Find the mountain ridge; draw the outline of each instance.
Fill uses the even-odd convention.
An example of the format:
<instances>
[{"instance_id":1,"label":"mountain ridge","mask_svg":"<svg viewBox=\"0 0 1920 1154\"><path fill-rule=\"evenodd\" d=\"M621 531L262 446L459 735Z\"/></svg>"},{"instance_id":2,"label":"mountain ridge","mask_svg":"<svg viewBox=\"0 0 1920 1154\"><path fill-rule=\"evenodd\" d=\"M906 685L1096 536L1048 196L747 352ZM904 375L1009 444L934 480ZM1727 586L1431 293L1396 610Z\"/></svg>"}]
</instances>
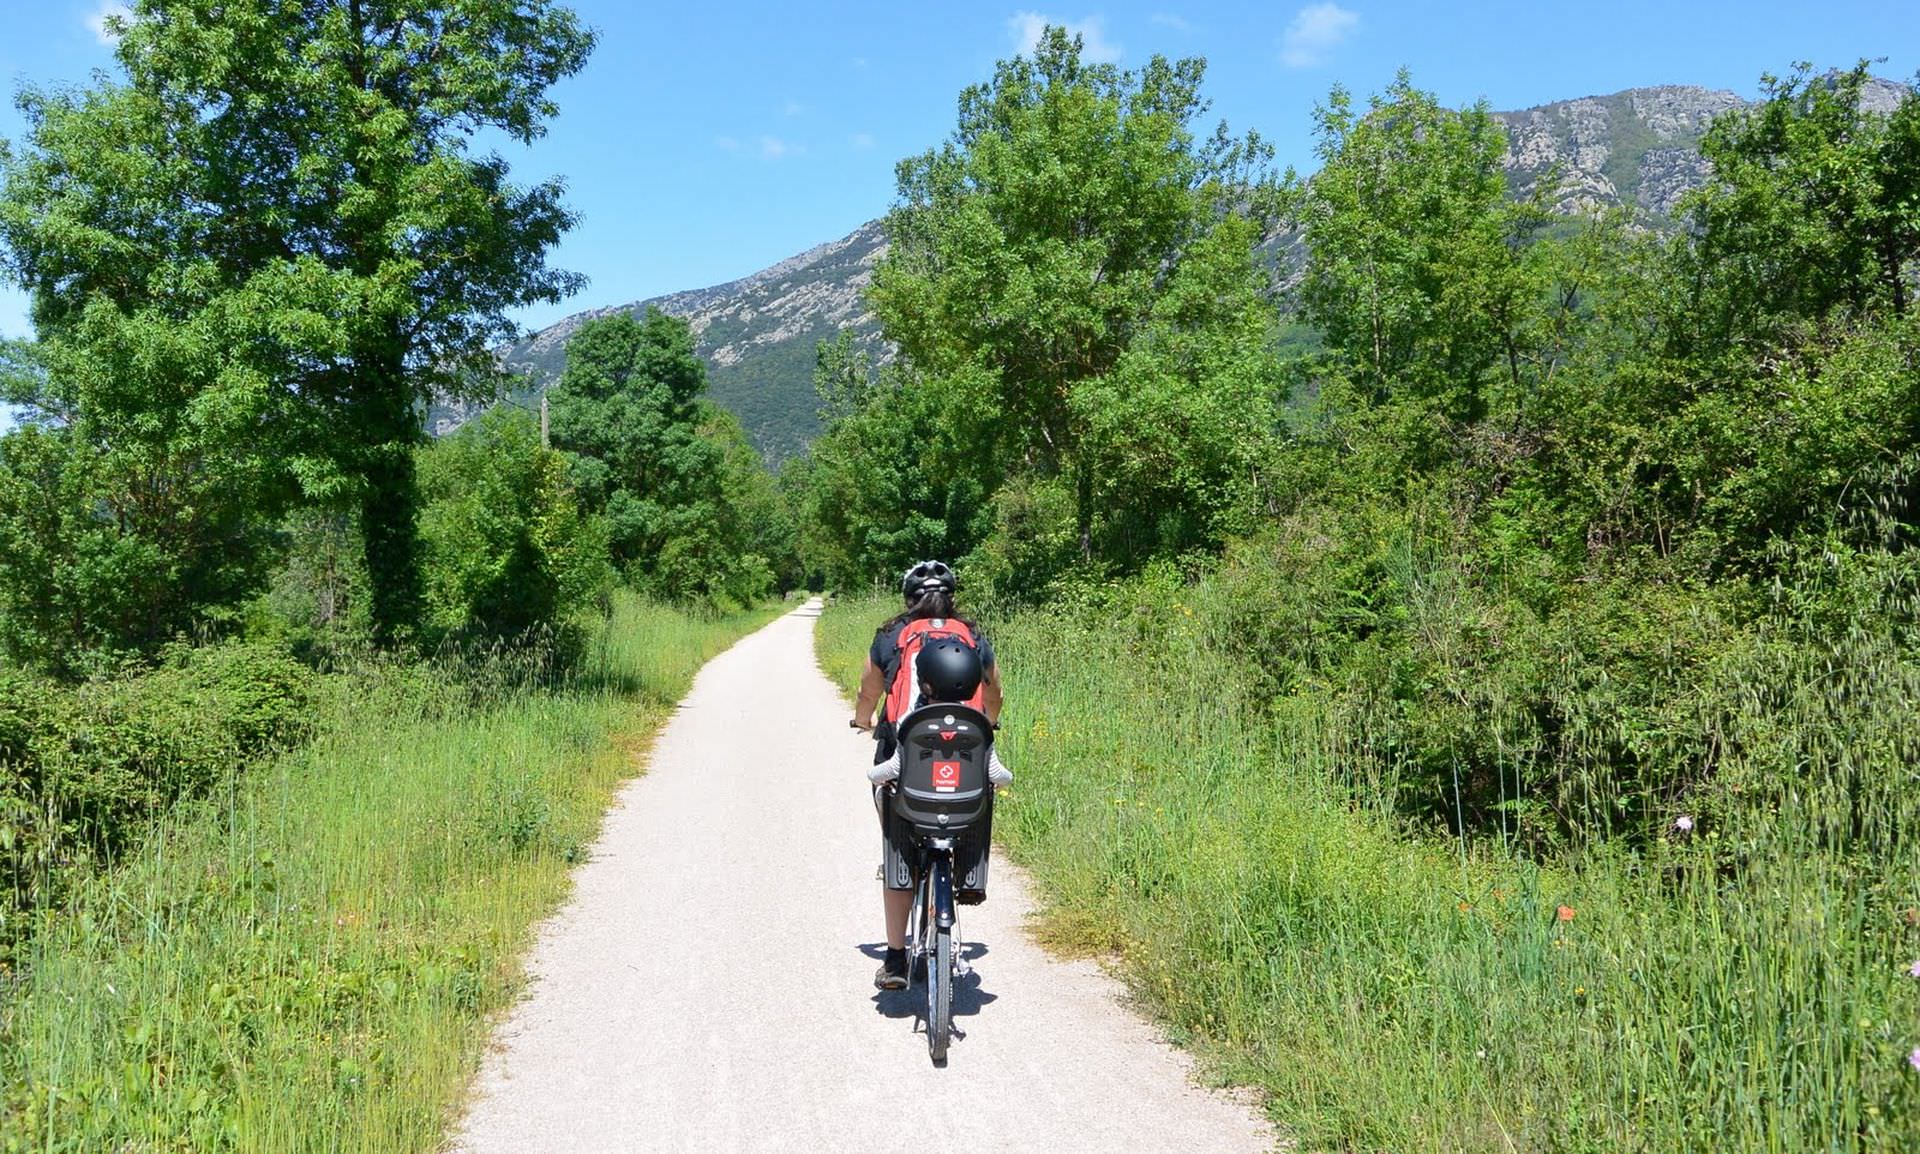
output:
<instances>
[{"instance_id":1,"label":"mountain ridge","mask_svg":"<svg viewBox=\"0 0 1920 1154\"><path fill-rule=\"evenodd\" d=\"M588 320L624 311L637 314L652 306L689 321L709 368L709 396L737 415L758 449L772 461L801 452L818 430L811 379L816 344L846 327L881 357L886 351L863 293L887 247L883 220L873 220L837 239L814 246L756 272L715 285L577 312L501 350L504 365L528 376L532 395L559 377L567 338ZM1682 197L1705 183L1710 169L1696 146L1714 116L1753 103L1729 90L1687 85L1656 85L1561 100L1495 115L1509 134L1505 166L1515 195L1526 195L1548 174L1558 172L1561 187L1553 205L1562 212L1585 213L1621 206L1649 228L1668 226ZM1875 111L1890 111L1908 90L1905 85L1875 78L1863 93L1862 106ZM479 409L473 405L442 405L429 417L435 434L451 431ZM1269 240L1273 248L1291 247L1284 233Z\"/></svg>"}]
</instances>

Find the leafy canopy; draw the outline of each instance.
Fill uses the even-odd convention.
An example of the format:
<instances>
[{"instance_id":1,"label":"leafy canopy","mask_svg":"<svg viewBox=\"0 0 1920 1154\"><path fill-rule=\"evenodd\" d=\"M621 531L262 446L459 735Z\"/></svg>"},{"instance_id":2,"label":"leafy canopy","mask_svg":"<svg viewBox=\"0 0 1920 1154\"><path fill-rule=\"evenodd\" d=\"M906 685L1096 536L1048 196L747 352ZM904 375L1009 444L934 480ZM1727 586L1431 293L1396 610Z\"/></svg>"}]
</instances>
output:
<instances>
[{"instance_id":1,"label":"leafy canopy","mask_svg":"<svg viewBox=\"0 0 1920 1154\"><path fill-rule=\"evenodd\" d=\"M258 0L138 0L122 23L117 55L126 78L77 93L23 92L20 102L30 128L22 149L0 159L0 250L6 273L27 288L48 371L14 400L73 419L75 438L99 451L130 436L189 470L215 446L234 440L252 467L220 462L233 504L270 514L292 498L359 503L379 635L403 635L417 606L412 449L421 436L418 406L435 391L490 396L499 380L488 346L514 333L508 310L570 292L578 278L546 267L544 256L572 221L557 180L517 187L503 159L469 150L477 134L497 131L524 143L538 138L555 110L547 89L583 65L594 37L569 10L548 0L374 0L305 4Z\"/></svg>"}]
</instances>

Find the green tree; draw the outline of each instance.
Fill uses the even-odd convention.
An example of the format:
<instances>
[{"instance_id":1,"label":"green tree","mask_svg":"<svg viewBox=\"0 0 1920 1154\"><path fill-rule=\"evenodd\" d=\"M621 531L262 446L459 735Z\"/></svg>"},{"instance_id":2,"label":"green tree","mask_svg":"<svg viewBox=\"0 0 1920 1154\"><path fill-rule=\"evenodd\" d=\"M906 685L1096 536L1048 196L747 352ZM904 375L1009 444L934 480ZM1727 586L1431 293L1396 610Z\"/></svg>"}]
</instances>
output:
<instances>
[{"instance_id":1,"label":"green tree","mask_svg":"<svg viewBox=\"0 0 1920 1154\"><path fill-rule=\"evenodd\" d=\"M421 528L427 625L437 633L460 638L512 638L558 624L605 593L613 580L604 522L582 512L565 478L567 464L560 453L541 447L536 421L522 410L498 406L420 453Z\"/></svg>"},{"instance_id":2,"label":"green tree","mask_svg":"<svg viewBox=\"0 0 1920 1154\"><path fill-rule=\"evenodd\" d=\"M650 308L642 320L625 313L588 320L569 338L562 377L548 393L553 444L578 456L574 474L586 500L607 515L615 561L643 582L669 541L699 527L693 507L713 483L720 455L699 433L706 367L697 354L687 322Z\"/></svg>"},{"instance_id":3,"label":"green tree","mask_svg":"<svg viewBox=\"0 0 1920 1154\"><path fill-rule=\"evenodd\" d=\"M936 386L913 379L897 364L878 372L857 405L827 420L827 429L811 446L807 489L800 512L803 538L816 550L816 562L832 586L853 587L927 557L958 557L972 550L992 527L990 476L1000 467L992 459L993 382L980 372L948 374ZM829 379L840 371L828 346L823 368Z\"/></svg>"},{"instance_id":4,"label":"green tree","mask_svg":"<svg viewBox=\"0 0 1920 1154\"><path fill-rule=\"evenodd\" d=\"M294 5L271 0L135 0L116 50L127 79L78 93L24 92L27 142L0 170L0 239L9 273L27 288L50 370L33 405L99 420L172 408L190 435L139 426L159 452L192 460L197 445L245 428L244 444L294 477L307 499L357 503L370 577L372 627L383 642L404 636L419 607L413 450L421 438L420 405L436 391L490 395L500 380L489 346L513 332L509 309L564 296L578 279L546 267L545 255L572 221L557 181L516 187L502 158L469 152L476 135L496 131L525 144L539 137L555 110L548 88L583 65L594 39L571 11L547 0L348 0ZM162 405L139 392L142 381L76 370L105 346L138 361L152 342L173 331L196 335L195 359L167 384L179 395Z\"/></svg>"},{"instance_id":5,"label":"green tree","mask_svg":"<svg viewBox=\"0 0 1920 1154\"><path fill-rule=\"evenodd\" d=\"M615 560L636 588L670 600L719 599L744 605L770 592L781 564L791 573L791 532L771 477L752 452L738 421L703 400L707 374L687 322L650 308L642 320L625 313L589 320L568 340L566 368L548 395L554 444L575 454L573 476L588 504L606 515Z\"/></svg>"},{"instance_id":6,"label":"green tree","mask_svg":"<svg viewBox=\"0 0 1920 1154\"><path fill-rule=\"evenodd\" d=\"M1697 333L1710 343L1775 338L1784 326L1841 313L1857 317L1881 310L1904 316L1920 271L1920 99L1910 91L1890 115L1867 111L1860 102L1870 75L1865 61L1848 72L1818 76L1804 63L1784 78L1763 77L1763 101L1717 118L1700 144L1716 178L1686 202L1695 237L1679 249L1700 306Z\"/></svg>"},{"instance_id":7,"label":"green tree","mask_svg":"<svg viewBox=\"0 0 1920 1154\"><path fill-rule=\"evenodd\" d=\"M217 338L218 327L102 324L99 312L80 323L88 338L50 351L76 392L111 391L123 398L117 407L67 407L52 401L45 386L45 350L0 350L0 397L38 400L41 421L0 437L0 654L68 676L124 653L151 653L165 641L207 627L212 611L244 601L263 581L273 525L256 511L277 492L274 466L250 439L247 413L194 403Z\"/></svg>"},{"instance_id":8,"label":"green tree","mask_svg":"<svg viewBox=\"0 0 1920 1154\"><path fill-rule=\"evenodd\" d=\"M1339 86L1315 113L1321 169L1308 184L1298 208L1309 254L1299 294L1302 317L1319 329L1365 401L1409 399L1429 406L1443 419L1473 422L1488 412L1488 388L1502 382L1517 397L1526 391L1544 330L1537 320L1552 298L1556 249L1539 238L1552 217L1545 207L1552 183L1542 180L1527 201L1510 200L1504 169L1505 135L1483 103L1459 112L1444 108L1403 74L1362 113Z\"/></svg>"},{"instance_id":9,"label":"green tree","mask_svg":"<svg viewBox=\"0 0 1920 1154\"><path fill-rule=\"evenodd\" d=\"M1097 457L1079 450L1088 430L1087 405L1074 402L1077 390L1112 373L1152 322L1155 308L1192 254L1223 228L1246 243L1254 239L1236 220L1245 214L1263 222L1275 204L1269 149L1254 135L1196 137L1193 124L1208 108L1200 93L1204 61L1154 58L1137 73L1085 62L1079 38L1049 27L1031 56L998 63L992 81L963 91L955 134L944 146L898 165L899 206L887 217L891 246L869 293L887 337L898 345L913 388L950 390L982 401L994 419L982 427L1001 470L1072 477L1081 555L1093 553ZM1178 323L1191 330L1244 315L1244 298L1212 303L1195 295Z\"/></svg>"}]
</instances>

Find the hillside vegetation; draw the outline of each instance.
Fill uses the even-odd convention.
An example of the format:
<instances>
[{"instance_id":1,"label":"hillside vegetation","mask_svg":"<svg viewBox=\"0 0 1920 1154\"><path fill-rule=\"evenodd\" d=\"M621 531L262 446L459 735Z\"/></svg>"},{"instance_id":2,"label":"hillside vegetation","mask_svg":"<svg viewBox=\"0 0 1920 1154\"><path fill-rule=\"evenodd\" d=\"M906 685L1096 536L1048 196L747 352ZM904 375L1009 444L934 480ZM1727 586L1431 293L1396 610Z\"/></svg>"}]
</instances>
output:
<instances>
[{"instance_id":1,"label":"hillside vegetation","mask_svg":"<svg viewBox=\"0 0 1920 1154\"><path fill-rule=\"evenodd\" d=\"M1509 197L1503 126L1483 108L1445 109L1405 78L1364 104L1336 89L1316 114L1322 167L1309 182L1263 172L1258 138L1198 133L1200 66L1156 61L1136 74L1090 64L1059 34L964 95L953 139L907 164L871 299L901 357L874 373L848 345L822 352L827 431L814 448L802 547L835 585L862 590L923 554L957 558L967 601L1005 654L1014 788L1003 830L1052 903L1041 932L1063 947L1113 955L1145 1001L1230 1077L1259 1086L1304 1149L1903 1150L1920 1143L1920 866L1913 471L1920 433L1920 225L1920 97L1874 105L1865 69L1769 79L1763 102L1713 118L1700 143L1712 180L1676 204L1686 228L1664 237L1612 216L1565 216L1550 182ZM1294 223L1307 245L1297 290L1269 300L1253 244L1269 218ZM843 677L891 600L840 605L822 628L824 660ZM926 431L912 452L885 448L903 427Z\"/></svg>"}]
</instances>

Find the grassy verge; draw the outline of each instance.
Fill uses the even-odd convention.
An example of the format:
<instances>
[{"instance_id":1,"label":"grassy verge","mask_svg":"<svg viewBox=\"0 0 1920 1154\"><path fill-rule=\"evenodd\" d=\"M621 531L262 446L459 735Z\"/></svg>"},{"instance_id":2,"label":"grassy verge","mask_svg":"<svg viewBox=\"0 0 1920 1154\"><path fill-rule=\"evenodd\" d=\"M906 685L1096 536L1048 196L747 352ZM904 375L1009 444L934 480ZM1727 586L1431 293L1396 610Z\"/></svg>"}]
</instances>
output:
<instances>
[{"instance_id":1,"label":"grassy verge","mask_svg":"<svg viewBox=\"0 0 1920 1154\"><path fill-rule=\"evenodd\" d=\"M417 667L338 680L323 698L312 744L164 819L129 860L81 887L62 916L39 933L0 1010L0 1150L143 1150L433 1150L477 1060L491 1013L513 999L530 927L564 896L569 866L593 837L614 788L635 771L635 757L703 662L776 612L774 608L708 621L624 598L570 685L549 691L446 683Z\"/></svg>"},{"instance_id":2,"label":"grassy verge","mask_svg":"<svg viewBox=\"0 0 1920 1154\"><path fill-rule=\"evenodd\" d=\"M1410 830L1353 788L1356 735L1313 693L1260 703L1237 696L1215 653L1172 605L1145 607L1176 619L1143 648L1060 613L1022 614L992 629L1008 686L1005 752L1019 779L996 820L996 835L1034 873L1048 905L1044 927L1057 946L1114 954L1141 999L1223 1077L1262 1088L1275 1118L1307 1150L1920 1150L1920 1075L1907 1056L1920 1042L1920 983L1906 968L1920 953L1920 863L1832 859L1784 812L1766 828L1663 840L1638 854L1609 849L1537 859ZM823 666L845 685L888 602L837 604L819 626Z\"/></svg>"}]
</instances>

